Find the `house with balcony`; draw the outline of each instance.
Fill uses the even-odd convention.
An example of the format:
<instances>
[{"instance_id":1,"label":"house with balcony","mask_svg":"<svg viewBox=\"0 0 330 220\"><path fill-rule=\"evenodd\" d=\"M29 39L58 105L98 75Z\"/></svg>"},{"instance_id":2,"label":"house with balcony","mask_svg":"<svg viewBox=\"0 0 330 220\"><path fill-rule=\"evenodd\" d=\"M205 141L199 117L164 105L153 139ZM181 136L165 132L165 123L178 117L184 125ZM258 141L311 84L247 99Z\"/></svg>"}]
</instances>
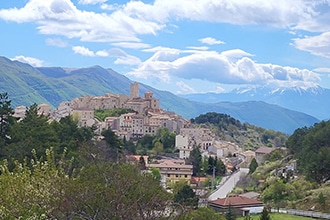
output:
<instances>
[{"instance_id":1,"label":"house with balcony","mask_svg":"<svg viewBox=\"0 0 330 220\"><path fill-rule=\"evenodd\" d=\"M174 183L183 180L190 184L191 179L193 171L193 165L185 165L184 160L180 160L169 159L165 160L159 160L152 163L150 163L146 166L150 169L155 168L159 169L161 175L162 185L165 186L169 183Z\"/></svg>"}]
</instances>

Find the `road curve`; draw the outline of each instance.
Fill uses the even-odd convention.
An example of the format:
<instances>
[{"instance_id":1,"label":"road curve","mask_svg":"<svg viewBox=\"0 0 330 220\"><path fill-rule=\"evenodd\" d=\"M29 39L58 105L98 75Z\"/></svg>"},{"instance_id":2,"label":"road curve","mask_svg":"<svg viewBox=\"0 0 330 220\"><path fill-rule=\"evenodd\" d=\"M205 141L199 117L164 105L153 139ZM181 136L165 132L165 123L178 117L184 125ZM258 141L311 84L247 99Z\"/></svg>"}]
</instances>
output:
<instances>
[{"instance_id":1,"label":"road curve","mask_svg":"<svg viewBox=\"0 0 330 220\"><path fill-rule=\"evenodd\" d=\"M209 201L215 200L219 198L224 198L232 191L239 179L241 174L245 174L249 172L249 169L247 168L240 168L240 170L233 174L229 177L222 183L221 182L217 189L217 190L212 193L208 198Z\"/></svg>"}]
</instances>

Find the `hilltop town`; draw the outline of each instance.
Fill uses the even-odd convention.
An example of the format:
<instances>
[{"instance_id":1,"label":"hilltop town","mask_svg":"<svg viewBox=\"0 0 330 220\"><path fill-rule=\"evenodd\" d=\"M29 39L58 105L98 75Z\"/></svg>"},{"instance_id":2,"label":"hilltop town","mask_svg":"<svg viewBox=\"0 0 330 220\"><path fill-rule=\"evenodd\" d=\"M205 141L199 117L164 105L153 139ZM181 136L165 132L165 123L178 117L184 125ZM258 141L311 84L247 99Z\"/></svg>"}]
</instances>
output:
<instances>
[{"instance_id":1,"label":"hilltop town","mask_svg":"<svg viewBox=\"0 0 330 220\"><path fill-rule=\"evenodd\" d=\"M234 143L223 141L207 128L203 128L193 127L189 120L185 119L179 115L165 110L159 107L159 100L153 97L153 93L149 91L145 92L142 98L139 94L139 84L136 82L130 85L130 92L129 96L122 94L106 94L103 96L84 96L72 99L73 100L60 103L56 109L52 110L49 104L38 104L38 114L42 114L48 116L50 120L54 120L58 121L62 118L71 115L78 120L78 126L83 127L94 127L96 135L100 138L103 130L110 129L120 138L128 140L137 140L146 135L155 135L159 128L167 128L169 132L173 132L176 134L175 143L175 148L179 151L178 160L166 161L161 162L164 166L175 165L176 167L184 165L184 160L189 158L190 153L195 146L199 146L202 156L210 156L222 159L229 172L240 163L246 160L251 160L255 155L253 151L242 152L242 149ZM95 118L95 111L102 109L115 109L118 108L132 109L135 112L123 114L118 117L106 117L103 122ZM175 178L166 178L173 182L183 178L190 181L192 173L192 165L187 165L185 174L178 176L174 174ZM17 106L14 111L14 116L18 118L23 118L26 110L26 106ZM240 157L228 158L227 156L234 154L241 155ZM165 178L164 183L170 181Z\"/></svg>"}]
</instances>

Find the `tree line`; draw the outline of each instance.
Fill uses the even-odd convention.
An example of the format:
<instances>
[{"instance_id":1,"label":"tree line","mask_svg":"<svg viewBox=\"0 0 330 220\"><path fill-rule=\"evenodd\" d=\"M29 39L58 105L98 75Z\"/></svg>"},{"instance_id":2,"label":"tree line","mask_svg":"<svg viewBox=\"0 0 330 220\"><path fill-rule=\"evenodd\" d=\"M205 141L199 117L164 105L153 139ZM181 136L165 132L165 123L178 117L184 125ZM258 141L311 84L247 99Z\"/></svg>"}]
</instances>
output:
<instances>
[{"instance_id":1,"label":"tree line","mask_svg":"<svg viewBox=\"0 0 330 220\"><path fill-rule=\"evenodd\" d=\"M286 145L291 151L298 160L298 169L310 180L316 181L318 183L323 183L330 180L330 121L324 121L315 124L309 128L303 127L295 130L295 131L289 138Z\"/></svg>"}]
</instances>

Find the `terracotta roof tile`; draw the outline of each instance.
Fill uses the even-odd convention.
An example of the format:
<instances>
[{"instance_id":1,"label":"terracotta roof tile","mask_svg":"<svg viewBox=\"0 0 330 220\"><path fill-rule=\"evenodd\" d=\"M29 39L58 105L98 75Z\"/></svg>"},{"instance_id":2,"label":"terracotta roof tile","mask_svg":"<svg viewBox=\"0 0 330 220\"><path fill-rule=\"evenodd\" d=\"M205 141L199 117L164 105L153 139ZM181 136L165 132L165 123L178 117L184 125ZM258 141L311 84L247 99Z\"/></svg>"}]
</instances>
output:
<instances>
[{"instance_id":1,"label":"terracotta roof tile","mask_svg":"<svg viewBox=\"0 0 330 220\"><path fill-rule=\"evenodd\" d=\"M230 206L228 205L235 206L243 206L258 205L262 205L264 204L260 201L253 199L241 196L229 196L231 197L222 198L215 200L209 202L212 204L222 206Z\"/></svg>"}]
</instances>

